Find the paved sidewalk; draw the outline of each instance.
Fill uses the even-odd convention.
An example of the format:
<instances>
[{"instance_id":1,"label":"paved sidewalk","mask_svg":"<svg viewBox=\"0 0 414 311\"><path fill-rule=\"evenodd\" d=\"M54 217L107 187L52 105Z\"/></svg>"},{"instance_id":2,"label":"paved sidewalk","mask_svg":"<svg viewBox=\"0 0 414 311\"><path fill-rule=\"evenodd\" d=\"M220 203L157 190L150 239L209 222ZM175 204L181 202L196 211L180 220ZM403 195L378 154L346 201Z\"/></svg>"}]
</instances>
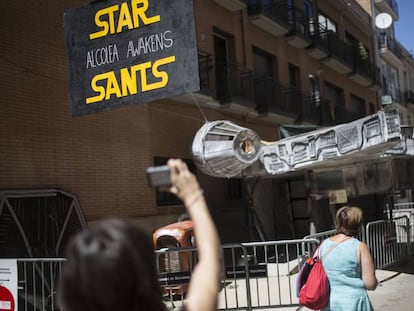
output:
<instances>
[{"instance_id":1,"label":"paved sidewalk","mask_svg":"<svg viewBox=\"0 0 414 311\"><path fill-rule=\"evenodd\" d=\"M409 311L414 311L414 259L413 257L399 266L393 267L388 270L377 270L376 274L379 281L381 282L375 291L370 291L369 295L375 310L376 311L394 311L398 310Z\"/></svg>"}]
</instances>

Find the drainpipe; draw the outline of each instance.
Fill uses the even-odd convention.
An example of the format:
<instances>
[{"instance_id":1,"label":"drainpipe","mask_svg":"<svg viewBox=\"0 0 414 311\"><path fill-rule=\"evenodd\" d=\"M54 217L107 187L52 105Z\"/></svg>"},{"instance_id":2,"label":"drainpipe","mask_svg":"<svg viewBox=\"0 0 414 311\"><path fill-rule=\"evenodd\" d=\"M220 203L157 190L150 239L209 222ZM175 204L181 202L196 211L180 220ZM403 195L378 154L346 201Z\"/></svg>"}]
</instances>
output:
<instances>
[{"instance_id":1,"label":"drainpipe","mask_svg":"<svg viewBox=\"0 0 414 311\"><path fill-rule=\"evenodd\" d=\"M375 0L371 0L371 19L373 38L372 40L374 57L375 64L378 68L379 72L379 79L380 87L378 92L377 93L377 109L380 110L381 108L382 82L382 72L380 59L379 55L378 40L377 27L376 29L375 19L376 15L375 10Z\"/></svg>"},{"instance_id":2,"label":"drainpipe","mask_svg":"<svg viewBox=\"0 0 414 311\"><path fill-rule=\"evenodd\" d=\"M242 43L243 61L243 65L246 66L246 48L245 35L244 18L244 13L242 8L240 11L240 21L241 29Z\"/></svg>"}]
</instances>

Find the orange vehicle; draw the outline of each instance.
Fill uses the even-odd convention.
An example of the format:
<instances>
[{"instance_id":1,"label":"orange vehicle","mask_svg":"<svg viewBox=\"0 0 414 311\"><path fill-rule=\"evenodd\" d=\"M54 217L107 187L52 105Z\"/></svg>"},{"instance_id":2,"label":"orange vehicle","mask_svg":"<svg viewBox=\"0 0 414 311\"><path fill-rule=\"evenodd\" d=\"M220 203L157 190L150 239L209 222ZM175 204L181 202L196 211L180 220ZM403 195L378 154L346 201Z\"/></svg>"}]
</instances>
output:
<instances>
[{"instance_id":1,"label":"orange vehicle","mask_svg":"<svg viewBox=\"0 0 414 311\"><path fill-rule=\"evenodd\" d=\"M153 234L153 241L155 249L158 250L157 255L157 265L164 296L185 296L187 291L191 273L194 267L196 259L196 252L191 250L181 250L179 249L195 247L193 224L191 220L186 220L167 225L156 230Z\"/></svg>"}]
</instances>

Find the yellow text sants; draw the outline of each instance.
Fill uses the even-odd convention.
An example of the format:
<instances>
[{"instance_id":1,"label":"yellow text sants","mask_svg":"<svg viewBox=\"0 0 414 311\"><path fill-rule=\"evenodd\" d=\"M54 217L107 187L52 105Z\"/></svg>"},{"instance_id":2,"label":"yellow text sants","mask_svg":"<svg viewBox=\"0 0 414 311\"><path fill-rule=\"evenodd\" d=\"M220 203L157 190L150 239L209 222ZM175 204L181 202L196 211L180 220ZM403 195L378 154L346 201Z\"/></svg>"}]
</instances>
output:
<instances>
[{"instance_id":1,"label":"yellow text sants","mask_svg":"<svg viewBox=\"0 0 414 311\"><path fill-rule=\"evenodd\" d=\"M175 62L175 56L164 57L153 62L148 61L140 64L134 65L128 68L122 68L119 73L119 81L114 71L99 74L93 77L91 83L91 89L95 92L95 96L86 98L86 104L91 104L110 99L114 96L118 98L137 94L139 90L139 84L141 88L141 92L149 91L165 87L169 82L168 72L160 70L161 66ZM151 83L148 82L148 76L151 76L158 81Z\"/></svg>"},{"instance_id":2,"label":"yellow text sants","mask_svg":"<svg viewBox=\"0 0 414 311\"><path fill-rule=\"evenodd\" d=\"M111 34L120 33L126 28L129 30L140 27L140 21L142 21L143 25L147 25L159 22L161 21L160 15L147 16L147 12L149 5L147 0L131 0L131 6L129 7L127 2L121 3L96 11L94 20L96 25L100 30L89 35L90 40L96 39ZM119 11L119 15L114 13Z\"/></svg>"}]
</instances>

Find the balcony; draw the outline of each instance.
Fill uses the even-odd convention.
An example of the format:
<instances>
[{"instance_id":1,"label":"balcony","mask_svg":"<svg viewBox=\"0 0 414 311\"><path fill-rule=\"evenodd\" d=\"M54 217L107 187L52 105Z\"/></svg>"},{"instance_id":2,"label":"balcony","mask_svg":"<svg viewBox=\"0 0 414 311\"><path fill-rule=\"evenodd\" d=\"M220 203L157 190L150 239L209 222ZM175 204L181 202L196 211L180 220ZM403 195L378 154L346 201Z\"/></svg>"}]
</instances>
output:
<instances>
[{"instance_id":1,"label":"balcony","mask_svg":"<svg viewBox=\"0 0 414 311\"><path fill-rule=\"evenodd\" d=\"M317 23L313 23L310 27L314 31L311 31L311 38L312 42L311 44L307 49L307 54L314 58L319 60L325 58L329 55L329 42L327 32L322 26L319 26L319 28Z\"/></svg>"},{"instance_id":2,"label":"balcony","mask_svg":"<svg viewBox=\"0 0 414 311\"><path fill-rule=\"evenodd\" d=\"M202 51L198 51L199 67L200 88L199 92L177 96L174 100L186 103L192 105L196 103L207 107L230 110L236 113L243 113L250 112L254 106L253 84L252 71L247 69L243 66L229 62L213 64L213 60L212 55Z\"/></svg>"},{"instance_id":3,"label":"balcony","mask_svg":"<svg viewBox=\"0 0 414 311\"><path fill-rule=\"evenodd\" d=\"M248 2L248 14L251 22L264 30L274 36L281 36L287 34L289 31L288 2L284 0L252 0Z\"/></svg>"},{"instance_id":4,"label":"balcony","mask_svg":"<svg viewBox=\"0 0 414 311\"><path fill-rule=\"evenodd\" d=\"M398 104L402 106L405 106L405 103L403 94L400 90L400 89L395 86L390 86L387 91L387 94L391 95L393 102L393 103Z\"/></svg>"},{"instance_id":5,"label":"balcony","mask_svg":"<svg viewBox=\"0 0 414 311\"><path fill-rule=\"evenodd\" d=\"M335 125L346 123L356 120L365 116L365 114L361 112L355 112L348 109L342 104L335 104L328 101L323 101L320 106L320 125L326 126L330 126Z\"/></svg>"},{"instance_id":6,"label":"balcony","mask_svg":"<svg viewBox=\"0 0 414 311\"><path fill-rule=\"evenodd\" d=\"M214 70L212 55L205 52L199 50L198 53L199 77L200 81L200 88L199 92L188 94L181 95L174 98L176 100L190 104L194 104L195 100L198 104L210 106L214 106L218 107L219 103L215 99L214 76L213 68Z\"/></svg>"},{"instance_id":7,"label":"balcony","mask_svg":"<svg viewBox=\"0 0 414 311\"><path fill-rule=\"evenodd\" d=\"M351 73L353 69L353 47L338 37L338 35L334 32L328 32L329 50L329 57L322 61L328 66L340 73L345 74Z\"/></svg>"},{"instance_id":8,"label":"balcony","mask_svg":"<svg viewBox=\"0 0 414 311\"><path fill-rule=\"evenodd\" d=\"M340 124L353 121L364 116L365 113L352 111L340 104L331 103L324 99L318 99L313 96L306 94L295 88L291 88L283 85L279 82L269 77L262 77L254 79L254 84L256 107L259 117L272 121L280 123L290 123L299 122L301 123L328 126Z\"/></svg>"},{"instance_id":9,"label":"balcony","mask_svg":"<svg viewBox=\"0 0 414 311\"><path fill-rule=\"evenodd\" d=\"M369 87L373 85L375 81L375 67L369 59L369 56L363 56L357 48L354 48L353 68L353 72L349 75L352 80L363 86Z\"/></svg>"},{"instance_id":10,"label":"balcony","mask_svg":"<svg viewBox=\"0 0 414 311\"><path fill-rule=\"evenodd\" d=\"M256 107L259 117L280 123L284 123L303 122L313 124L317 124L318 120L318 116L315 98L302 92L296 88L289 87L284 85L270 77L259 77L254 79L254 86Z\"/></svg>"},{"instance_id":11,"label":"balcony","mask_svg":"<svg viewBox=\"0 0 414 311\"><path fill-rule=\"evenodd\" d=\"M312 40L310 32L310 21L308 17L302 12L297 8L291 8L289 11L289 23L291 27L288 34L286 36L287 42L291 45L297 48L304 48L308 46L312 43Z\"/></svg>"},{"instance_id":12,"label":"balcony","mask_svg":"<svg viewBox=\"0 0 414 311\"><path fill-rule=\"evenodd\" d=\"M315 96L309 95L302 95L304 96L303 115L303 122L308 123L315 124L319 124L319 113L320 107L319 109L320 103L320 98L316 98Z\"/></svg>"},{"instance_id":13,"label":"balcony","mask_svg":"<svg viewBox=\"0 0 414 311\"><path fill-rule=\"evenodd\" d=\"M391 37L384 33L383 33L379 35L378 40L379 47L381 54L382 57L392 64L397 67L402 65L401 59L403 59L404 55L402 50L398 45L396 41Z\"/></svg>"},{"instance_id":14,"label":"balcony","mask_svg":"<svg viewBox=\"0 0 414 311\"><path fill-rule=\"evenodd\" d=\"M328 0L331 4L337 8L343 15L361 31L365 32L366 34L371 35L372 30L371 21L371 17L356 0Z\"/></svg>"},{"instance_id":15,"label":"balcony","mask_svg":"<svg viewBox=\"0 0 414 311\"><path fill-rule=\"evenodd\" d=\"M289 98L289 88L280 84L281 83L270 77L259 77L254 79L254 85L256 109L260 117L282 123L291 123L297 119L298 112L298 104L296 100L291 101L292 98Z\"/></svg>"},{"instance_id":16,"label":"balcony","mask_svg":"<svg viewBox=\"0 0 414 311\"><path fill-rule=\"evenodd\" d=\"M373 90L377 90L381 88L383 84L382 84L380 68L378 66L374 65L373 64L374 76L374 82L372 86L370 88Z\"/></svg>"},{"instance_id":17,"label":"balcony","mask_svg":"<svg viewBox=\"0 0 414 311\"><path fill-rule=\"evenodd\" d=\"M215 97L220 103L221 108L232 110L234 112L246 112L254 108L253 77L252 71L239 64L236 64L228 62L218 63L214 66L215 71Z\"/></svg>"},{"instance_id":18,"label":"balcony","mask_svg":"<svg viewBox=\"0 0 414 311\"><path fill-rule=\"evenodd\" d=\"M245 8L246 8L246 4L247 0L212 0L215 2L219 5L223 7L232 12L241 10Z\"/></svg>"},{"instance_id":19,"label":"balcony","mask_svg":"<svg viewBox=\"0 0 414 311\"><path fill-rule=\"evenodd\" d=\"M387 13L391 15L394 21L396 21L399 19L398 6L397 2L394 0L375 0L375 3L378 8L381 12L383 12Z\"/></svg>"},{"instance_id":20,"label":"balcony","mask_svg":"<svg viewBox=\"0 0 414 311\"><path fill-rule=\"evenodd\" d=\"M414 92L412 91L406 91L404 94L404 98L406 103L409 104L410 104L414 105Z\"/></svg>"}]
</instances>

